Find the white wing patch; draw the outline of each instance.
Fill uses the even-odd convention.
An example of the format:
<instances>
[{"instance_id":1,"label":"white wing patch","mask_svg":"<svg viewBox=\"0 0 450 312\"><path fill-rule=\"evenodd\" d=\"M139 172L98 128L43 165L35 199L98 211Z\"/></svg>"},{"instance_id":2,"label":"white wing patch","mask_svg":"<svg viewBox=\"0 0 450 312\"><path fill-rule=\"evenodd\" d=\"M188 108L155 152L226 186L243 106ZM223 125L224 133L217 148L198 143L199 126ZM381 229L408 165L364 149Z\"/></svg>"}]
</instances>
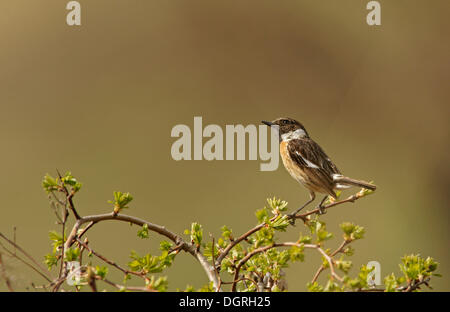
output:
<instances>
[{"instance_id":1,"label":"white wing patch","mask_svg":"<svg viewBox=\"0 0 450 312\"><path fill-rule=\"evenodd\" d=\"M296 151L297 156L298 155L304 160L308 167L316 169L320 169L319 166L316 165L307 159L302 156L301 154Z\"/></svg>"},{"instance_id":2,"label":"white wing patch","mask_svg":"<svg viewBox=\"0 0 450 312\"><path fill-rule=\"evenodd\" d=\"M338 189L347 189L351 187L352 186L346 185L344 185L339 183L334 186Z\"/></svg>"}]
</instances>

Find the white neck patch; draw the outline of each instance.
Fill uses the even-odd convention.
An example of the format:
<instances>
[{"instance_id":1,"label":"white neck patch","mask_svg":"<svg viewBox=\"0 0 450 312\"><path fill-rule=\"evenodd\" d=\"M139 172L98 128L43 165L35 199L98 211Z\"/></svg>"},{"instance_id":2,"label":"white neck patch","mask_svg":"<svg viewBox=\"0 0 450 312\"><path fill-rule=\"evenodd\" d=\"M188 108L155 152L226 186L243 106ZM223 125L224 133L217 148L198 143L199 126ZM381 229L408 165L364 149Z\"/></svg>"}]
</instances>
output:
<instances>
[{"instance_id":1,"label":"white neck patch","mask_svg":"<svg viewBox=\"0 0 450 312\"><path fill-rule=\"evenodd\" d=\"M286 133L282 135L281 136L282 141L289 141L294 139L298 139L306 137L306 132L302 129L300 128L296 130Z\"/></svg>"}]
</instances>

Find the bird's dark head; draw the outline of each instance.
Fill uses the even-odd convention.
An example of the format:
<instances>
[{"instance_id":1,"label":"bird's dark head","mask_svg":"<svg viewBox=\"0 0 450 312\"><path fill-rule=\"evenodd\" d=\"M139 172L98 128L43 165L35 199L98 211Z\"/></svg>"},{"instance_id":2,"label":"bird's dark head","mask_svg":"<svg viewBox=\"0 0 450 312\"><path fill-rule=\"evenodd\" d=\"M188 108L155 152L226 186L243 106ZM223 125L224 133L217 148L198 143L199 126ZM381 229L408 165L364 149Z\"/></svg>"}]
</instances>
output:
<instances>
[{"instance_id":1,"label":"bird's dark head","mask_svg":"<svg viewBox=\"0 0 450 312\"><path fill-rule=\"evenodd\" d=\"M268 126L279 126L280 139L285 141L287 140L300 138L309 137L307 132L301 123L291 118L286 117L280 118L274 120L270 122L266 121L261 121Z\"/></svg>"}]
</instances>

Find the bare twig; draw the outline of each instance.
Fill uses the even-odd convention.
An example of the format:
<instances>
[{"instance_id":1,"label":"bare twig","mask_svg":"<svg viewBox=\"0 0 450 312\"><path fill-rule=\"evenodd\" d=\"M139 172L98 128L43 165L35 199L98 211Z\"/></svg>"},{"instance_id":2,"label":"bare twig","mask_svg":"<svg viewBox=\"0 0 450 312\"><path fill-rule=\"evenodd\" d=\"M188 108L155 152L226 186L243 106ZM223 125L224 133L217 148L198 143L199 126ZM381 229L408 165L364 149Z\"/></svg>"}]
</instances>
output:
<instances>
[{"instance_id":1,"label":"bare twig","mask_svg":"<svg viewBox=\"0 0 450 312\"><path fill-rule=\"evenodd\" d=\"M420 289L420 286L424 284L429 287L428 283L430 280L429 276L428 278L423 279L422 281L418 281L414 280L409 283L408 285L397 288L397 290L405 292L411 292L417 289Z\"/></svg>"},{"instance_id":2,"label":"bare twig","mask_svg":"<svg viewBox=\"0 0 450 312\"><path fill-rule=\"evenodd\" d=\"M306 217L313 214L321 214L321 209L323 213L323 211L342 204L350 202L352 203L359 199L360 198L364 197L358 194L354 194L345 199L340 201L336 201L322 207L322 208L323 209L317 208L302 214L295 215L294 218L299 219L303 219L301 220L306 221L307 219Z\"/></svg>"},{"instance_id":3,"label":"bare twig","mask_svg":"<svg viewBox=\"0 0 450 312\"><path fill-rule=\"evenodd\" d=\"M81 218L80 217L77 211L73 202L73 197L75 194L73 191L69 192L69 191L64 184L65 183L62 183L61 190L65 193L67 201L68 201L69 207L72 212L77 220ZM57 168L56 170L60 180L62 181L62 177Z\"/></svg>"},{"instance_id":4,"label":"bare twig","mask_svg":"<svg viewBox=\"0 0 450 312\"><path fill-rule=\"evenodd\" d=\"M46 275L41 272L46 272L48 271L44 268L32 257L23 249L20 246L9 239L4 235L0 232L0 238L2 238L11 245L23 254L37 266L40 270L40 271L35 268L20 258L13 252L11 252L8 250L3 246L4 249L8 251L11 255L22 261L24 263L31 267L36 271L42 276L50 282L52 278L47 277ZM50 273L48 273L50 276L51 277Z\"/></svg>"},{"instance_id":5,"label":"bare twig","mask_svg":"<svg viewBox=\"0 0 450 312\"><path fill-rule=\"evenodd\" d=\"M68 216L68 212L66 206L67 205L63 206L63 215L61 224L62 226L62 235L64 241L65 235L65 227L67 220ZM64 260L65 256L65 248L64 244L62 244L61 253L61 261L60 270L58 275L59 279L62 275L65 262Z\"/></svg>"},{"instance_id":6,"label":"bare twig","mask_svg":"<svg viewBox=\"0 0 450 312\"><path fill-rule=\"evenodd\" d=\"M239 262L236 266L234 277L234 281L232 284L232 291L236 291L237 281L239 281L239 273L242 266L251 258L257 254L261 253L273 248L278 247L286 247L293 246L307 248L316 249L322 254L329 264L330 268L332 271L332 276L342 282L342 278L337 275L334 270L334 264L332 258L326 254L326 253L319 245L313 244L307 244L292 242L285 242L283 243L274 243L270 245L262 247L255 249L249 253L242 259Z\"/></svg>"},{"instance_id":7,"label":"bare twig","mask_svg":"<svg viewBox=\"0 0 450 312\"><path fill-rule=\"evenodd\" d=\"M121 285L104 278L99 277L101 276L96 276L95 278L104 282L120 290L138 291L147 292L158 292L155 290L147 287L143 287L127 286Z\"/></svg>"},{"instance_id":8,"label":"bare twig","mask_svg":"<svg viewBox=\"0 0 450 312\"><path fill-rule=\"evenodd\" d=\"M332 253L331 253L330 257L334 257L337 254L341 252L344 248L344 247L348 245L351 241L344 240L338 248ZM314 283L318 278L320 274L325 268L323 264L322 264L316 272L311 282L312 283Z\"/></svg>"},{"instance_id":9,"label":"bare twig","mask_svg":"<svg viewBox=\"0 0 450 312\"><path fill-rule=\"evenodd\" d=\"M194 256L199 262L205 271L209 279L213 284L215 289L218 289L219 283L219 279L216 273L214 266L209 264L206 258L197 250L196 246L186 242L179 236L162 226L154 224L145 220L132 216L121 214L107 213L109 214L104 214L81 217L76 221L65 243L65 248L68 249L76 239L78 230L84 223L91 222L98 223L104 221L111 220L128 222L134 224L141 226L145 224L148 226L148 229L168 238L177 245L181 246L180 248Z\"/></svg>"},{"instance_id":10,"label":"bare twig","mask_svg":"<svg viewBox=\"0 0 450 312\"><path fill-rule=\"evenodd\" d=\"M42 272L31 264L26 261L16 254L15 254L11 251L7 249L4 245L0 243L0 245L6 253L15 258L29 267L33 270L40 275L49 282L52 282L52 279L47 276Z\"/></svg>"},{"instance_id":11,"label":"bare twig","mask_svg":"<svg viewBox=\"0 0 450 312\"><path fill-rule=\"evenodd\" d=\"M16 226L14 226L13 229L13 241L16 245ZM14 254L16 254L16 247L14 247Z\"/></svg>"},{"instance_id":12,"label":"bare twig","mask_svg":"<svg viewBox=\"0 0 450 312\"><path fill-rule=\"evenodd\" d=\"M242 241L247 240L248 237L260 230L267 225L265 224L267 223L262 223L249 230L236 239L230 242L230 243L222 252L217 258L215 265L220 268L221 263L231 250L233 248ZM274 221L277 216L274 216L270 221Z\"/></svg>"},{"instance_id":13,"label":"bare twig","mask_svg":"<svg viewBox=\"0 0 450 312\"><path fill-rule=\"evenodd\" d=\"M217 292L219 292L221 290L222 280L219 273L217 268L215 264L215 240L213 236L212 238L212 266L214 267L215 273L218 279L218 285L216 291Z\"/></svg>"},{"instance_id":14,"label":"bare twig","mask_svg":"<svg viewBox=\"0 0 450 312\"><path fill-rule=\"evenodd\" d=\"M0 252L0 273L3 279L4 279L7 286L10 292L14 292L14 290L13 288L10 280L6 274L6 272L4 264L2 259L2 255Z\"/></svg>"},{"instance_id":15,"label":"bare twig","mask_svg":"<svg viewBox=\"0 0 450 312\"><path fill-rule=\"evenodd\" d=\"M97 252L95 251L91 248L85 243L80 240L81 239L76 238L77 242L87 250L91 253L98 257L100 259L112 266L113 266L124 273L125 274L130 274L145 278L145 274L143 273L136 272L125 269L120 266L113 261L112 261L101 255Z\"/></svg>"},{"instance_id":16,"label":"bare twig","mask_svg":"<svg viewBox=\"0 0 450 312\"><path fill-rule=\"evenodd\" d=\"M82 238L82 237L96 222L91 221L78 235L78 238Z\"/></svg>"}]
</instances>

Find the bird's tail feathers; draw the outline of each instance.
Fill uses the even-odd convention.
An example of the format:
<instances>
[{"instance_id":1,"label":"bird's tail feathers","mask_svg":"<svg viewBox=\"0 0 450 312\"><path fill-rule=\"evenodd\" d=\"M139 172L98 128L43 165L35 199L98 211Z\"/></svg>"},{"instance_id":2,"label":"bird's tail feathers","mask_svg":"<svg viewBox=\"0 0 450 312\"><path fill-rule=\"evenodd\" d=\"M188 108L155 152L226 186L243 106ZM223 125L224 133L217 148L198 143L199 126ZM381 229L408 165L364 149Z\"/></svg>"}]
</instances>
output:
<instances>
[{"instance_id":1,"label":"bird's tail feathers","mask_svg":"<svg viewBox=\"0 0 450 312\"><path fill-rule=\"evenodd\" d=\"M354 186L363 188L375 191L376 187L375 185L364 181L352 179L339 174L335 174L334 176L333 174L333 180L336 184L341 185L342 188L345 188L347 186Z\"/></svg>"}]
</instances>

